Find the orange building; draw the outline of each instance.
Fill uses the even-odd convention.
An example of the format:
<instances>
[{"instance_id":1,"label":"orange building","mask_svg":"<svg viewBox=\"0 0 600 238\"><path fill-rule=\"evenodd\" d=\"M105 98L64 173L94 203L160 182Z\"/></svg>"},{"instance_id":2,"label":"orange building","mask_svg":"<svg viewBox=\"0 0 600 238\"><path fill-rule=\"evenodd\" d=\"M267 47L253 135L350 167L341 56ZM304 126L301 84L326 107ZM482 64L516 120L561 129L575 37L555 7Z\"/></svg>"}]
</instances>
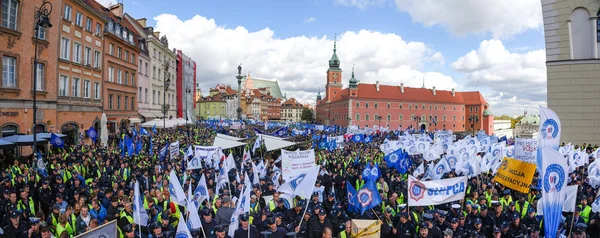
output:
<instances>
[{"instance_id":1,"label":"orange building","mask_svg":"<svg viewBox=\"0 0 600 238\"><path fill-rule=\"evenodd\" d=\"M451 91L422 88L405 87L403 83L397 86L385 85L380 85L378 81L374 84L359 84L353 72L348 82L348 88L343 88L342 81L342 73L335 43L333 53L329 63L329 68L327 72L326 93L324 99L318 93L316 104L316 122L327 125L357 125L363 127L387 126L391 129L404 128L416 128L430 131L446 129L457 132L485 130L487 134L493 133L493 117L489 112L489 105L482 96L480 92L456 92L453 88Z\"/></svg>"}]
</instances>

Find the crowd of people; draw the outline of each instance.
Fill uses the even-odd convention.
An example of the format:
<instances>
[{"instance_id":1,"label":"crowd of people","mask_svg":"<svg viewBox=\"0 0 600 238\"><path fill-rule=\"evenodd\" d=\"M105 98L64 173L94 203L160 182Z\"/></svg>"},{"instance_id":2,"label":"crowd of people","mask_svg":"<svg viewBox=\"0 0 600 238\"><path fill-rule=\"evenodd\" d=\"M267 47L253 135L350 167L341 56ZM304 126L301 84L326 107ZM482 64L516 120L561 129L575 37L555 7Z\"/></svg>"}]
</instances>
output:
<instances>
[{"instance_id":1,"label":"crowd of people","mask_svg":"<svg viewBox=\"0 0 600 238\"><path fill-rule=\"evenodd\" d=\"M492 173L485 173L471 179L464 200L440 205L407 207L407 178L423 160L421 156L411 156L413 166L404 174L393 168L388 168L379 147L385 139L396 140L399 133L392 131L373 133L371 143L344 142L344 146L332 150L315 148L316 162L322 169L310 199L294 198L290 204L277 190L277 185L285 183L282 177L272 178L277 168L281 168L280 151L266 151L263 146L252 153L252 158L240 172L244 151L250 149L257 137L253 125L248 124L243 128L235 130L210 123L201 122L193 126L161 130L145 135L136 134L135 139L142 140L143 148L137 155L123 154L119 144L124 135L112 136L106 148L99 143L80 143L58 148L50 147L43 157L46 164L47 177L40 173L34 156L2 160L0 175L0 216L1 237L74 237L116 220L118 237L175 237L180 216L187 216L186 207L171 202L169 188L169 173L174 170L186 192L189 186L195 188L203 174L206 178L210 198L201 204L197 211L201 219L202 229L191 231L193 237L227 237L236 200L244 188L244 176L254 174L252 163L264 162L267 171L256 181L252 181L250 212L239 216L239 227L235 227L234 238L251 237L351 237L352 219L380 220L380 237L430 237L434 238L465 237L543 237L543 221L536 208L541 195L535 174L530 192L526 194L511 190L494 181ZM587 169L579 166L571 175L570 184L579 184L576 211L565 213L559 228L559 237L600 237L600 216L590 208L599 191L586 183ZM219 171L203 161L201 169L186 170L185 149L190 145L211 145L217 132L244 139L248 146L224 150L225 154L233 154L237 167L229 172L230 185L217 189L215 178ZM375 183L383 202L361 214L348 211L346 181L358 189L366 184L362 176L364 167L379 164L381 175ZM341 135L344 130L331 131L309 130L312 134L296 135L288 140L299 142L286 150L305 150L314 147L313 135ZM143 207L148 213L149 219L145 227L134 223L133 210L134 185L137 181L144 198ZM160 148L179 140L181 151L173 158L161 156ZM443 178L456 177L455 172L448 172ZM127 136L134 136L130 130Z\"/></svg>"}]
</instances>

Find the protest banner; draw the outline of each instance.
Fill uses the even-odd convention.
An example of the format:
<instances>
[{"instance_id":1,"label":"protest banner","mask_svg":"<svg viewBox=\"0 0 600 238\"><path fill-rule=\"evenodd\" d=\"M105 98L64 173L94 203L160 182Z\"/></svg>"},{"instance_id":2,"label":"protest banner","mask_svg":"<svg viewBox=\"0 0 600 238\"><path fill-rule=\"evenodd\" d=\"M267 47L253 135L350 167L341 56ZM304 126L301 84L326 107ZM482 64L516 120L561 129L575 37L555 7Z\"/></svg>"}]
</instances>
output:
<instances>
[{"instance_id":1,"label":"protest banner","mask_svg":"<svg viewBox=\"0 0 600 238\"><path fill-rule=\"evenodd\" d=\"M309 150L299 151L301 150L293 151L281 150L282 164L283 179L288 180L294 175L293 171L303 170L304 169L313 167L316 165L315 160L315 154L313 149Z\"/></svg>"},{"instance_id":2,"label":"protest banner","mask_svg":"<svg viewBox=\"0 0 600 238\"><path fill-rule=\"evenodd\" d=\"M113 220L95 228L88 231L79 235L75 236L75 238L101 238L118 237L117 226L117 220Z\"/></svg>"},{"instance_id":3,"label":"protest banner","mask_svg":"<svg viewBox=\"0 0 600 238\"><path fill-rule=\"evenodd\" d=\"M514 151L514 159L522 161L529 163L533 163L533 164L537 163L537 156L538 140L536 139L524 139L518 138L515 140Z\"/></svg>"},{"instance_id":4,"label":"protest banner","mask_svg":"<svg viewBox=\"0 0 600 238\"><path fill-rule=\"evenodd\" d=\"M524 193L528 193L530 189L531 182L535 173L536 168L536 164L529 163L514 159L508 158L504 158L498 169L497 173L494 179L497 182L507 187L519 192Z\"/></svg>"},{"instance_id":5,"label":"protest banner","mask_svg":"<svg viewBox=\"0 0 600 238\"><path fill-rule=\"evenodd\" d=\"M171 160L176 159L179 153L179 141L176 142L172 143L171 143L169 147L170 157Z\"/></svg>"},{"instance_id":6,"label":"protest banner","mask_svg":"<svg viewBox=\"0 0 600 238\"><path fill-rule=\"evenodd\" d=\"M409 195L408 202L408 206L425 206L442 204L464 199L465 193L467 186L467 177L465 176L447 179L428 181L421 181L409 175L408 190Z\"/></svg>"}]
</instances>

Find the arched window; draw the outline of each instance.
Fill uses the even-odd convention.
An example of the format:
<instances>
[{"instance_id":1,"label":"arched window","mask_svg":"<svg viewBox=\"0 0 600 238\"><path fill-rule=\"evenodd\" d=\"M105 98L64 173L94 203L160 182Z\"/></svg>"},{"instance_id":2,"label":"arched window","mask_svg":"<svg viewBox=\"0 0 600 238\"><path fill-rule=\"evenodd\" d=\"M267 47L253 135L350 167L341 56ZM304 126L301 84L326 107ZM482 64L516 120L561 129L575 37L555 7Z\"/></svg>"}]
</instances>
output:
<instances>
[{"instance_id":1,"label":"arched window","mask_svg":"<svg viewBox=\"0 0 600 238\"><path fill-rule=\"evenodd\" d=\"M424 121L426 121L427 117L425 114L422 114L421 116L421 120Z\"/></svg>"},{"instance_id":2,"label":"arched window","mask_svg":"<svg viewBox=\"0 0 600 238\"><path fill-rule=\"evenodd\" d=\"M588 10L584 8L576 8L571 14L570 18L571 22L571 37L572 41L570 45L571 45L572 49L571 50L573 59L588 59L593 58L593 44L596 42L593 42L593 32L589 30L592 29L592 23L590 19L590 14Z\"/></svg>"},{"instance_id":3,"label":"arched window","mask_svg":"<svg viewBox=\"0 0 600 238\"><path fill-rule=\"evenodd\" d=\"M434 107L436 111L437 109L438 111L438 106L437 105Z\"/></svg>"},{"instance_id":4,"label":"arched window","mask_svg":"<svg viewBox=\"0 0 600 238\"><path fill-rule=\"evenodd\" d=\"M358 101L356 104L356 108L359 108L360 104Z\"/></svg>"},{"instance_id":5,"label":"arched window","mask_svg":"<svg viewBox=\"0 0 600 238\"><path fill-rule=\"evenodd\" d=\"M365 108L369 108L369 103L367 101L365 104Z\"/></svg>"},{"instance_id":6,"label":"arched window","mask_svg":"<svg viewBox=\"0 0 600 238\"><path fill-rule=\"evenodd\" d=\"M10 136L15 135L19 132L19 128L17 125L13 124L5 124L3 127L2 125L1 134L2 132L1 137L6 137Z\"/></svg>"},{"instance_id":7,"label":"arched window","mask_svg":"<svg viewBox=\"0 0 600 238\"><path fill-rule=\"evenodd\" d=\"M429 110L432 110L432 105L430 105L429 108Z\"/></svg>"},{"instance_id":8,"label":"arched window","mask_svg":"<svg viewBox=\"0 0 600 238\"><path fill-rule=\"evenodd\" d=\"M446 115L443 115L442 119L443 117L443 121L446 121Z\"/></svg>"},{"instance_id":9,"label":"arched window","mask_svg":"<svg viewBox=\"0 0 600 238\"><path fill-rule=\"evenodd\" d=\"M374 103L374 108L378 108L378 103Z\"/></svg>"},{"instance_id":10,"label":"arched window","mask_svg":"<svg viewBox=\"0 0 600 238\"><path fill-rule=\"evenodd\" d=\"M374 121L377 120L378 120L379 115L378 114L374 114Z\"/></svg>"},{"instance_id":11,"label":"arched window","mask_svg":"<svg viewBox=\"0 0 600 238\"><path fill-rule=\"evenodd\" d=\"M79 137L78 124L70 122L66 123L61 126L61 133L67 135L67 137L63 138L65 142L65 144L76 144Z\"/></svg>"},{"instance_id":12,"label":"arched window","mask_svg":"<svg viewBox=\"0 0 600 238\"><path fill-rule=\"evenodd\" d=\"M456 115L453 116L453 121L456 121Z\"/></svg>"},{"instance_id":13,"label":"arched window","mask_svg":"<svg viewBox=\"0 0 600 238\"><path fill-rule=\"evenodd\" d=\"M415 115L416 114L411 114L411 118L409 119L414 120L416 118Z\"/></svg>"},{"instance_id":14,"label":"arched window","mask_svg":"<svg viewBox=\"0 0 600 238\"><path fill-rule=\"evenodd\" d=\"M411 104L408 105L410 110L411 108L412 110L412 105Z\"/></svg>"},{"instance_id":15,"label":"arched window","mask_svg":"<svg viewBox=\"0 0 600 238\"><path fill-rule=\"evenodd\" d=\"M403 115L401 114L399 114L399 121L403 121Z\"/></svg>"},{"instance_id":16,"label":"arched window","mask_svg":"<svg viewBox=\"0 0 600 238\"><path fill-rule=\"evenodd\" d=\"M446 110L446 106L443 106L443 110L445 111Z\"/></svg>"},{"instance_id":17,"label":"arched window","mask_svg":"<svg viewBox=\"0 0 600 238\"><path fill-rule=\"evenodd\" d=\"M403 107L402 103L399 103L399 109L403 109Z\"/></svg>"},{"instance_id":18,"label":"arched window","mask_svg":"<svg viewBox=\"0 0 600 238\"><path fill-rule=\"evenodd\" d=\"M388 103L387 106L388 109L392 108L391 107L390 103Z\"/></svg>"},{"instance_id":19,"label":"arched window","mask_svg":"<svg viewBox=\"0 0 600 238\"><path fill-rule=\"evenodd\" d=\"M391 119L391 115L389 114L387 114L387 121L390 121Z\"/></svg>"},{"instance_id":20,"label":"arched window","mask_svg":"<svg viewBox=\"0 0 600 238\"><path fill-rule=\"evenodd\" d=\"M369 119L369 114L365 114L365 121L368 121Z\"/></svg>"}]
</instances>

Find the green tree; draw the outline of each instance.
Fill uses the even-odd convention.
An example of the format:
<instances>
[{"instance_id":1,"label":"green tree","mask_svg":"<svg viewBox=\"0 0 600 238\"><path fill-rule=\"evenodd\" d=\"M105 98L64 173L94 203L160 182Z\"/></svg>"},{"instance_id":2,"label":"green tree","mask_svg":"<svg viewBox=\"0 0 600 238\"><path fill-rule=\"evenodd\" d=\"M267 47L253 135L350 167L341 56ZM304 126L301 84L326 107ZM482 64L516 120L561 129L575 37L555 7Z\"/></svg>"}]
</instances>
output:
<instances>
[{"instance_id":1,"label":"green tree","mask_svg":"<svg viewBox=\"0 0 600 238\"><path fill-rule=\"evenodd\" d=\"M312 110L308 108L304 108L301 115L301 120L309 122L312 122L313 120L313 110Z\"/></svg>"},{"instance_id":2,"label":"green tree","mask_svg":"<svg viewBox=\"0 0 600 238\"><path fill-rule=\"evenodd\" d=\"M516 123L517 123L525 116L519 116L511 120L511 128L513 128L514 130Z\"/></svg>"},{"instance_id":3,"label":"green tree","mask_svg":"<svg viewBox=\"0 0 600 238\"><path fill-rule=\"evenodd\" d=\"M515 119L507 115L502 115L500 116L496 116L495 115L494 120L511 120Z\"/></svg>"}]
</instances>

